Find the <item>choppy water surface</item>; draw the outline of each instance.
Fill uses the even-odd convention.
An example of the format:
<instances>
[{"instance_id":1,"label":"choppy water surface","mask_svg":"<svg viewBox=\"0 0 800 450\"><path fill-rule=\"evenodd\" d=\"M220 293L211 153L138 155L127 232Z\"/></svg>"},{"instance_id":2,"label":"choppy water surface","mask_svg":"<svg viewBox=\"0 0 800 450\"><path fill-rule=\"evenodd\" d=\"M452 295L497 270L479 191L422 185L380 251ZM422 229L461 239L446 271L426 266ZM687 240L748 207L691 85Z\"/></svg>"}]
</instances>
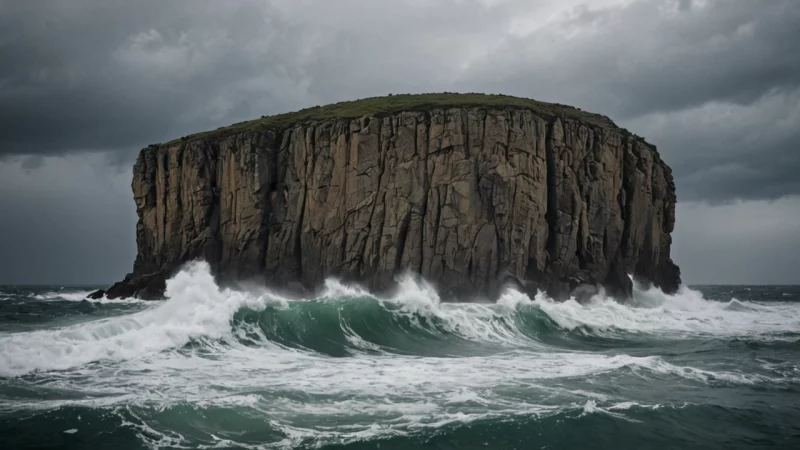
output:
<instances>
[{"instance_id":1,"label":"choppy water surface","mask_svg":"<svg viewBox=\"0 0 800 450\"><path fill-rule=\"evenodd\" d=\"M169 282L167 302L84 301L86 290L56 287L0 287L0 448L344 448L348 449L593 448L800 448L800 288L770 286L686 288L673 297L654 290L637 290L633 303L625 305L600 297L585 305L508 292L492 304L442 304L433 290L407 279L393 298L377 298L362 290L330 281L322 298L293 301L265 291L220 290L202 262L185 269Z\"/></svg>"}]
</instances>

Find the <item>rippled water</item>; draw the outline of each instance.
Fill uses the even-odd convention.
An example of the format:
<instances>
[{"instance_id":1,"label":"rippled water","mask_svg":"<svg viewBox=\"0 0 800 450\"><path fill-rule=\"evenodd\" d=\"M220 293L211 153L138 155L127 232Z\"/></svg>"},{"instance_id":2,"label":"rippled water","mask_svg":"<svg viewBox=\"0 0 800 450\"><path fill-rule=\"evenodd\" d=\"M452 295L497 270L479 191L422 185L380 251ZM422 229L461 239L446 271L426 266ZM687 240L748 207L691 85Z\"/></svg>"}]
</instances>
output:
<instances>
[{"instance_id":1,"label":"rippled water","mask_svg":"<svg viewBox=\"0 0 800 450\"><path fill-rule=\"evenodd\" d=\"M189 267L169 282L167 302L83 300L88 289L2 287L0 295L0 448L434 448L438 449L503 448L800 448L800 288L771 286L686 288L673 297L652 289L636 291L634 301L626 305L599 296L584 306L573 301L562 303L509 291L492 304L441 304L433 289L406 279L394 298L378 298L360 289L330 281L320 299L291 300L266 291L220 290L202 262Z\"/></svg>"}]
</instances>

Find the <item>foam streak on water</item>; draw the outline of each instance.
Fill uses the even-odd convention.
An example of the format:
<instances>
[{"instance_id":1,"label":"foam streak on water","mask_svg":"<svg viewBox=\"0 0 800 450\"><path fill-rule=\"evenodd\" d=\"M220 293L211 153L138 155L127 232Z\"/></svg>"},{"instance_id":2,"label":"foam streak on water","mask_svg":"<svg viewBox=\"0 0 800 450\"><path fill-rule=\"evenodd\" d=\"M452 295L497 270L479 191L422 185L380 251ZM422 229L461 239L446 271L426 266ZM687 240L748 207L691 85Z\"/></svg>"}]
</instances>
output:
<instances>
[{"instance_id":1,"label":"foam streak on water","mask_svg":"<svg viewBox=\"0 0 800 450\"><path fill-rule=\"evenodd\" d=\"M687 287L671 297L655 289L637 288L633 301L624 305L601 295L584 304L554 301L541 294L533 298L509 289L494 304L443 304L432 287L406 276L395 294L381 299L362 289L329 280L318 299L287 298L264 289L235 290L218 287L204 262L189 265L168 282L166 302L78 302L84 291L5 292L1 304L17 322L0 322L0 432L15 436L18 446L57 441L68 447L82 442L101 447L125 441L131 448L215 447L222 448L314 448L337 444L358 448L407 448L421 445L471 447L569 446L576 431L617 448L642 448L655 444L705 447L722 443L745 448L757 441L784 444L800 432L790 419L798 415L800 305L783 295L793 288L783 287L775 298L739 299L717 291L715 300ZM698 422L697 430L667 430L682 422ZM718 435L708 430L736 430Z\"/></svg>"}]
</instances>

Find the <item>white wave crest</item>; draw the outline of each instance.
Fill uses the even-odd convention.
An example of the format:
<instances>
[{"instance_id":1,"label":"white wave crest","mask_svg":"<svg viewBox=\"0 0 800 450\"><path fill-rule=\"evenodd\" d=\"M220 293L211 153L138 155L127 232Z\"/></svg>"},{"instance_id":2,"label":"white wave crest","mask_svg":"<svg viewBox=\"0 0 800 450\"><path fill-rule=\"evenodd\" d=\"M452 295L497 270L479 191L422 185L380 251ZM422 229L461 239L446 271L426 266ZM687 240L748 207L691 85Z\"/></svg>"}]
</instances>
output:
<instances>
[{"instance_id":1,"label":"white wave crest","mask_svg":"<svg viewBox=\"0 0 800 450\"><path fill-rule=\"evenodd\" d=\"M521 305L536 305L562 328L570 330L585 326L597 331L621 330L631 332L650 332L667 333L671 338L703 335L744 336L767 338L775 334L797 332L800 328L800 305L783 302L757 303L732 299L727 302L708 300L698 291L683 286L675 295L669 295L656 288L635 286L632 300L623 303L601 293L582 303L572 299L562 302L555 301L540 293L533 299L515 290L507 290L497 302L504 307L517 308Z\"/></svg>"},{"instance_id":2,"label":"white wave crest","mask_svg":"<svg viewBox=\"0 0 800 450\"><path fill-rule=\"evenodd\" d=\"M33 294L30 298L43 301L60 301L81 302L86 301L92 303L115 304L123 304L148 303L148 301L136 298L129 298L109 299L104 296L98 299L94 299L87 297L95 291L70 291L62 290L60 291L52 291L39 294Z\"/></svg>"},{"instance_id":3,"label":"white wave crest","mask_svg":"<svg viewBox=\"0 0 800 450\"><path fill-rule=\"evenodd\" d=\"M76 301L82 301L86 299L93 291L53 291L45 293L32 295L32 298L39 300L53 300Z\"/></svg>"},{"instance_id":4,"label":"white wave crest","mask_svg":"<svg viewBox=\"0 0 800 450\"><path fill-rule=\"evenodd\" d=\"M15 376L37 371L63 370L100 360L127 360L185 346L193 339L215 340L241 337L242 329L233 330L231 320L236 312L243 308L262 310L268 305L285 308L289 302L305 300L286 298L264 289L247 291L219 288L211 274L209 265L204 262L192 262L166 282L166 301L154 303L152 307L136 313L93 321L55 329L0 335L0 376ZM471 338L507 340L512 338L509 332L482 320L476 312L488 317L493 314L487 305L471 309L443 307L435 290L429 285L406 277L400 281L396 295L386 299L376 297L360 287L347 285L335 280L328 280L319 300L339 301L343 299L365 296L400 306L400 313L436 316L442 319L444 324L455 332ZM343 331L353 346L374 352L377 348L374 344L364 341L345 323L341 323ZM63 298L63 293L54 293L46 298ZM257 329L246 325L248 331L258 333Z\"/></svg>"},{"instance_id":5,"label":"white wave crest","mask_svg":"<svg viewBox=\"0 0 800 450\"><path fill-rule=\"evenodd\" d=\"M333 301L343 297L372 297L397 313L409 315L413 323L423 316L436 319L437 325L468 340L494 342L516 348L534 349L539 344L523 335L514 324L514 314L522 307L538 307L560 326L569 329L586 326L594 330L668 333L677 337L702 334L721 335L766 335L778 332L796 332L800 327L800 305L786 303L764 304L732 300L726 303L706 300L697 292L685 288L674 295L666 295L656 289L637 289L631 304L622 304L600 294L584 305L575 301L555 302L541 293L532 298L513 290L506 291L495 304L443 304L434 288L411 277L400 278L397 293L387 298L379 298L360 288L329 280L321 298ZM188 265L167 283L166 300L142 311L59 328L0 335L0 376L15 376L36 371L62 370L101 360L127 360L182 347L194 339L223 340L234 341L243 331L232 329L232 317L241 308L261 310L268 306L284 308L293 300L267 291L245 291L220 288L215 282L207 263L195 262ZM346 323L342 322L343 331L353 346L375 352L377 346L360 338Z\"/></svg>"},{"instance_id":6,"label":"white wave crest","mask_svg":"<svg viewBox=\"0 0 800 450\"><path fill-rule=\"evenodd\" d=\"M15 376L39 370L61 370L100 360L117 360L128 359L186 345L191 339L205 337L215 339L231 335L230 319L237 310L243 307L262 308L272 299L268 296L255 297L246 293L220 289L215 283L207 263L195 261L167 282L166 295L168 299L154 307L137 313L88 322L57 329L0 335L0 376Z\"/></svg>"},{"instance_id":7,"label":"white wave crest","mask_svg":"<svg viewBox=\"0 0 800 450\"><path fill-rule=\"evenodd\" d=\"M741 373L735 365L702 365L698 367L660 355L630 355L609 351L584 351L554 347L540 348L536 342L514 332L514 319L531 307L540 309L565 329L584 326L612 332L618 329L682 335L788 329L794 314L786 305L743 302L712 302L687 289L671 297L649 289L638 289L633 304L623 305L600 295L585 305L572 301L557 303L540 293L532 298L509 289L493 304L443 304L433 287L409 277L402 279L395 294L383 298L331 279L317 301L336 303L342 298L371 298L396 314L435 323L466 339L504 343L500 350L467 356L437 357L414 354L381 354L375 345L358 336L351 322L339 321L351 345L373 350L342 358L271 344L247 345L235 337L243 333L259 334L259 326L232 320L239 309L287 308L304 299L290 299L264 290L222 290L214 281L207 264L194 262L167 283L167 300L135 313L60 328L0 335L0 376L13 376L42 371L31 378L2 380L11 383L35 381L37 386L68 394L61 398L23 397L0 405L0 412L80 405L125 411L123 426L134 429L144 442L156 447L190 445L178 435L163 431L156 419L133 413L144 408L163 409L188 404L193 408L224 407L255 414L287 436L275 445L293 447L378 439L491 418L528 417L561 413L610 416L630 421L636 409L671 407L670 394L656 398L640 393L656 383L667 383L666 388L723 385L794 387L800 378L794 363L763 362L765 371ZM205 341L201 349L185 347L193 338ZM236 442L219 439L218 446L241 446Z\"/></svg>"},{"instance_id":8,"label":"white wave crest","mask_svg":"<svg viewBox=\"0 0 800 450\"><path fill-rule=\"evenodd\" d=\"M443 303L436 289L426 281L410 274L405 274L397 278L397 286L391 295L384 297L377 296L360 287L346 284L334 279L326 280L324 289L318 300L339 301L367 297L371 298L398 314L406 316L414 326L423 328L419 318L424 317L438 320L438 324L448 332L469 340L520 345L524 337L513 331L514 327L492 319L507 319L514 310L510 307L505 310L499 310L489 303L473 303L465 304ZM364 350L377 351L376 346L361 339L352 333L345 323L342 328L351 344Z\"/></svg>"}]
</instances>

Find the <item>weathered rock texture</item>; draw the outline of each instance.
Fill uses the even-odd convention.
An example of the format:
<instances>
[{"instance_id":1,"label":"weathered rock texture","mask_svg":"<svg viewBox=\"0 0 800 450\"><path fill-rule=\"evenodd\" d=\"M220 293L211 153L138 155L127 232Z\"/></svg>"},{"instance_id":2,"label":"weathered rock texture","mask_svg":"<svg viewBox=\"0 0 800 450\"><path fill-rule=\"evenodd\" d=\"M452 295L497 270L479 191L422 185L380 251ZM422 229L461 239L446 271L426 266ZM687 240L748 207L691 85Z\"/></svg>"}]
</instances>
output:
<instances>
[{"instance_id":1,"label":"weathered rock texture","mask_svg":"<svg viewBox=\"0 0 800 450\"><path fill-rule=\"evenodd\" d=\"M138 253L132 274L109 290L109 297L134 295L158 297L166 279L186 261L203 257L222 280L261 279L269 285L319 287L327 276L354 281L377 291L391 287L396 275L408 271L423 275L447 298L471 298L476 295L493 295L504 283L513 282L530 293L540 289L561 298L581 284L602 285L621 297L631 294L630 275L672 292L678 288L680 271L670 258L671 234L675 221L675 195L672 174L653 146L606 121L590 123L560 115L545 115L527 108L494 106L434 109L423 112L400 112L377 117L323 120L290 125L280 129L248 130L185 140L142 150L134 167L133 190L138 215L137 236Z\"/></svg>"}]
</instances>

